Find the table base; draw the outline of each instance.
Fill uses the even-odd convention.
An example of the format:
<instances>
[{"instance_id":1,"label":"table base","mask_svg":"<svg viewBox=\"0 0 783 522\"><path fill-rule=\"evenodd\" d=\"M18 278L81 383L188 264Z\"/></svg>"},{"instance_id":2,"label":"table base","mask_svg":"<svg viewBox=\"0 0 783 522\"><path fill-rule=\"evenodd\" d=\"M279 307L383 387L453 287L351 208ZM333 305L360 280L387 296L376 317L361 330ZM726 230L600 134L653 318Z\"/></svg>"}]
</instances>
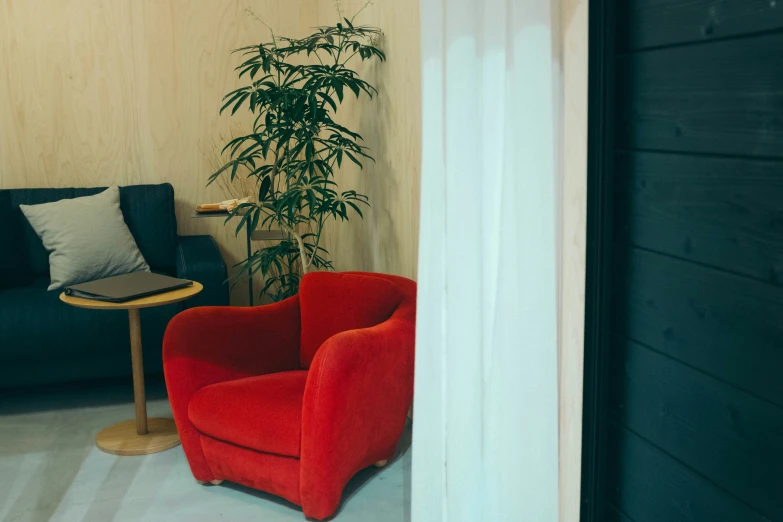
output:
<instances>
[{"instance_id":1,"label":"table base","mask_svg":"<svg viewBox=\"0 0 783 522\"><path fill-rule=\"evenodd\" d=\"M148 433L144 435L137 435L137 424L135 420L129 420L108 427L99 432L96 438L96 445L103 452L115 455L125 456L146 455L168 450L180 444L179 436L173 419L163 418L152 418L147 421Z\"/></svg>"}]
</instances>

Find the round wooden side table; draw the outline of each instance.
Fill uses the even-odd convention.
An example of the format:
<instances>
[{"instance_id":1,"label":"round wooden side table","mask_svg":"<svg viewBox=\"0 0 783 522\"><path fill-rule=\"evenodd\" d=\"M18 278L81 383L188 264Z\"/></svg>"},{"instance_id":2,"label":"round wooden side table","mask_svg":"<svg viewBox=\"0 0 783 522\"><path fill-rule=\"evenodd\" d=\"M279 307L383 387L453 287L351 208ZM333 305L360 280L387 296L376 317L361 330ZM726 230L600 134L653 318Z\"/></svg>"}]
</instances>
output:
<instances>
[{"instance_id":1,"label":"round wooden side table","mask_svg":"<svg viewBox=\"0 0 783 522\"><path fill-rule=\"evenodd\" d=\"M69 296L64 293L60 294L60 301L76 307L99 310L127 310L129 314L130 336L135 407L136 418L110 426L99 432L96 438L96 444L99 449L107 453L124 456L143 455L161 452L179 445L180 441L173 418L155 418L147 419L141 335L140 309L165 305L183 301L198 294L204 288L201 284L194 281L192 286L120 303L111 303Z\"/></svg>"}]
</instances>

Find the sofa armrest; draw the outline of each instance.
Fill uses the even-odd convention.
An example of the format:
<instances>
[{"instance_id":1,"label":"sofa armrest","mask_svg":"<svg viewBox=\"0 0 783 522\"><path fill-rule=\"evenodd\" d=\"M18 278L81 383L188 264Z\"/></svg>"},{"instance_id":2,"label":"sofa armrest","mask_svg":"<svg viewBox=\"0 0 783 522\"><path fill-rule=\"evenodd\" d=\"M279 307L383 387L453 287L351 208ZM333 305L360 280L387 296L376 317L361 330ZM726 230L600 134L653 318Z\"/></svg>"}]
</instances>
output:
<instances>
[{"instance_id":1,"label":"sofa armrest","mask_svg":"<svg viewBox=\"0 0 783 522\"><path fill-rule=\"evenodd\" d=\"M196 236L179 236L176 265L178 277L193 280L202 284L204 288L198 295L184 302L184 308L190 308L200 306L229 306L229 292L227 270L226 265L215 242L211 236L204 235Z\"/></svg>"},{"instance_id":2,"label":"sofa armrest","mask_svg":"<svg viewBox=\"0 0 783 522\"><path fill-rule=\"evenodd\" d=\"M333 336L320 347L309 372L303 402L300 488L305 516L321 518L332 513L339 503L343 487L356 472L374 463L391 457L402 434L413 395L415 324L411 321L394 317L372 328L347 331Z\"/></svg>"},{"instance_id":3,"label":"sofa armrest","mask_svg":"<svg viewBox=\"0 0 783 522\"><path fill-rule=\"evenodd\" d=\"M300 369L299 356L300 315L298 295L277 303L255 307L202 307L189 309L175 316L168 325L163 342L163 360L165 379L173 414L186 456L196 479L206 481L213 479L201 449L200 435L189 420L188 407L192 396L199 390L211 384L271 373Z\"/></svg>"}]
</instances>

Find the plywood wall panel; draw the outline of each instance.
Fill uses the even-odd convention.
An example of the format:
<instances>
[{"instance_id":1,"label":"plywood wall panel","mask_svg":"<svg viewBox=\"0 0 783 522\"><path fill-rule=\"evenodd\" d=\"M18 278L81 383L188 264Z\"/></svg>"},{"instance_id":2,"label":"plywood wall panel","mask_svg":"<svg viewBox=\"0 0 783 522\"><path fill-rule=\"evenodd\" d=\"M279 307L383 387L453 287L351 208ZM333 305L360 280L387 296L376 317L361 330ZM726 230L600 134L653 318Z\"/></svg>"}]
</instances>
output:
<instances>
[{"instance_id":1,"label":"plywood wall panel","mask_svg":"<svg viewBox=\"0 0 783 522\"><path fill-rule=\"evenodd\" d=\"M197 203L225 199L219 187L204 187L212 168L204 157L242 127L242 116L218 115L222 96L240 84L233 69L240 59L230 54L231 49L269 39L269 31L248 10L283 36L306 36L312 27L338 20L332 0L212 0L208 2L193 0L6 0L0 3L0 132L0 188L87 186L170 182L175 189L180 234L211 234L216 238L230 266L245 257L245 243L218 219L189 219ZM366 9L357 21L380 26L386 33L381 43L390 61L359 69L382 93L375 101L348 102L339 112L343 122L362 133L378 161L363 171L347 168L340 173L340 182L369 194L373 205L364 219L330 226L327 241L337 268L385 271L415 278L418 229L418 199L420 160L420 80L417 0L404 0L408 5L380 1ZM231 295L235 305L247 302L245 284L239 284ZM346 14L357 11L361 2L343 2Z\"/></svg>"},{"instance_id":2,"label":"plywood wall panel","mask_svg":"<svg viewBox=\"0 0 783 522\"><path fill-rule=\"evenodd\" d=\"M344 164L338 176L338 181L369 196L371 204L363 220L353 219L348 223L335 223L328 229L327 248L331 250L337 270L364 270L393 273L415 279L418 259L419 196L421 169L421 82L419 8L418 0L374 1L356 18L355 23L378 26L384 33L379 43L387 56L387 62L355 63L362 77L378 88L380 94L372 100L365 97L348 101L337 111L340 122L362 134L376 161L366 163L364 169ZM337 15L333 0L320 0L320 24L336 23ZM351 17L365 4L364 0L348 0L341 3L344 16Z\"/></svg>"},{"instance_id":3,"label":"plywood wall panel","mask_svg":"<svg viewBox=\"0 0 783 522\"><path fill-rule=\"evenodd\" d=\"M245 243L219 220L189 219L197 203L225 199L219 187L204 187L212 169L204 156L213 143L221 146L241 117L219 116L221 97L239 84L233 69L239 58L230 54L231 49L268 39L268 30L245 11L249 9L281 33L299 36L318 23L318 0L291 2L280 0L118 0L99 2L92 0L6 0L0 3L0 146L0 188L91 186L170 182L175 189L180 234L211 234L216 238L230 266L245 256ZM240 283L232 294L235 305L247 302L246 286Z\"/></svg>"},{"instance_id":4,"label":"plywood wall panel","mask_svg":"<svg viewBox=\"0 0 783 522\"><path fill-rule=\"evenodd\" d=\"M57 1L31 0L27 1L7 1L0 4L0 56L3 66L0 70L0 179L3 187L36 187L125 183L129 173L139 167L139 148L134 125L135 92L132 65L133 61L129 21L131 5L127 2L101 3L72 0Z\"/></svg>"}]
</instances>

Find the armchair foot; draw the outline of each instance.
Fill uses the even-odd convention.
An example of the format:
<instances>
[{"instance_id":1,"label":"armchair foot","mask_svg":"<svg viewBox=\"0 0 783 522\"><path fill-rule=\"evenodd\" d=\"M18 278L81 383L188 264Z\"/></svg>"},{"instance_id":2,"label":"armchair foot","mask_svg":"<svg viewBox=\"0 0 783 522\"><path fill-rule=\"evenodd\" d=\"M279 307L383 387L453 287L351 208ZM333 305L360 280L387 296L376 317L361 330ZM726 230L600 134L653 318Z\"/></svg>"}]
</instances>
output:
<instances>
[{"instance_id":1,"label":"armchair foot","mask_svg":"<svg viewBox=\"0 0 783 522\"><path fill-rule=\"evenodd\" d=\"M224 479L217 479L209 481L209 484L217 486L218 485L222 484L223 480ZM207 483L206 481L196 480L196 482L200 485L206 485Z\"/></svg>"},{"instance_id":2,"label":"armchair foot","mask_svg":"<svg viewBox=\"0 0 783 522\"><path fill-rule=\"evenodd\" d=\"M375 463L374 462L374 466L378 468L382 468L386 466L388 462L388 458L384 460L379 461Z\"/></svg>"}]
</instances>

